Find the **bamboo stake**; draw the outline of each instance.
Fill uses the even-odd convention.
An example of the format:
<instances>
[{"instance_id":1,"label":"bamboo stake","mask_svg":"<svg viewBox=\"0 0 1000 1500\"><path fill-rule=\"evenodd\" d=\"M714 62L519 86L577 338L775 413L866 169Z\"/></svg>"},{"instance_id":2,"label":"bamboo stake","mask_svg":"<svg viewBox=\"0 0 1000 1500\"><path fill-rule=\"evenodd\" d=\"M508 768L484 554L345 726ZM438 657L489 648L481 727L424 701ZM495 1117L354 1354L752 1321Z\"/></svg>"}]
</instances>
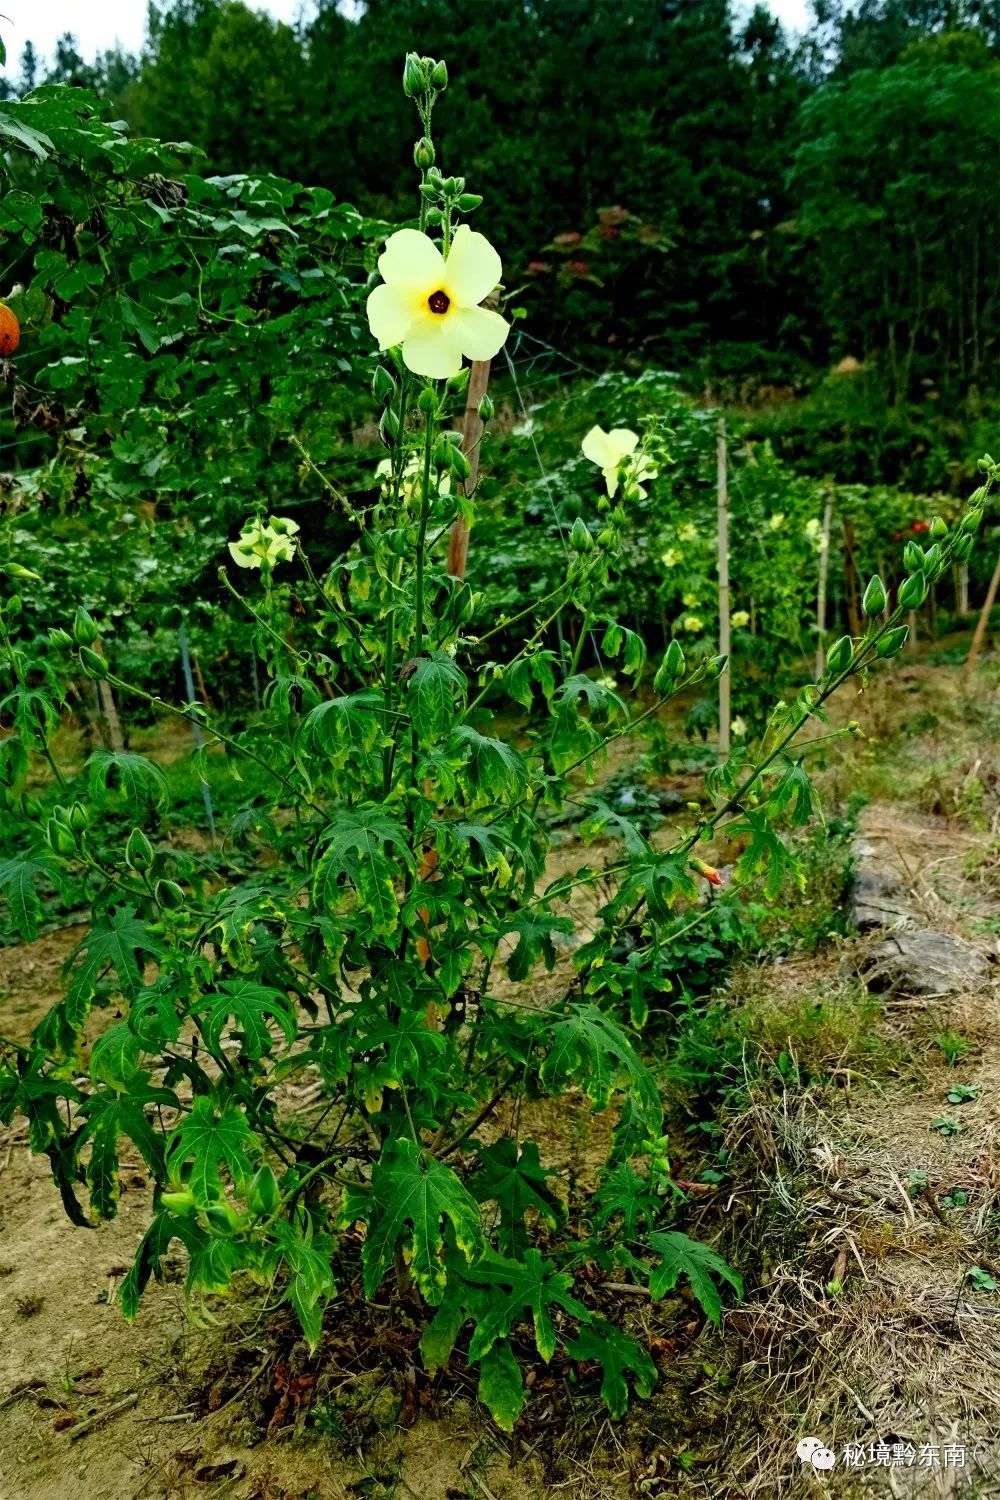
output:
<instances>
[{"instance_id":1,"label":"bamboo stake","mask_svg":"<svg viewBox=\"0 0 1000 1500\"><path fill-rule=\"evenodd\" d=\"M470 475L462 486L462 495L470 500L474 496L478 481L480 444L484 425L479 415L479 405L487 390L491 365L491 360L472 362L467 393L467 403L464 417L462 450L470 464ZM447 569L448 574L458 580L463 580L466 572L469 542L469 523L461 513L455 519L451 528Z\"/></svg>"},{"instance_id":2,"label":"bamboo stake","mask_svg":"<svg viewBox=\"0 0 1000 1500\"><path fill-rule=\"evenodd\" d=\"M827 591L830 537L833 506L832 492L827 496L822 523L818 581L816 622L817 628L816 680L820 681L825 667L825 642Z\"/></svg>"},{"instance_id":3,"label":"bamboo stake","mask_svg":"<svg viewBox=\"0 0 1000 1500\"><path fill-rule=\"evenodd\" d=\"M977 663L979 654L982 647L991 613L1000 587L1000 555L999 555L975 630L968 657L963 670L963 682L971 674Z\"/></svg>"},{"instance_id":4,"label":"bamboo stake","mask_svg":"<svg viewBox=\"0 0 1000 1500\"><path fill-rule=\"evenodd\" d=\"M730 653L729 521L727 471L727 449L724 418L719 420L717 439L717 506L718 562L719 653L727 658ZM728 758L731 745L731 675L728 669L719 676L719 749L721 757Z\"/></svg>"}]
</instances>

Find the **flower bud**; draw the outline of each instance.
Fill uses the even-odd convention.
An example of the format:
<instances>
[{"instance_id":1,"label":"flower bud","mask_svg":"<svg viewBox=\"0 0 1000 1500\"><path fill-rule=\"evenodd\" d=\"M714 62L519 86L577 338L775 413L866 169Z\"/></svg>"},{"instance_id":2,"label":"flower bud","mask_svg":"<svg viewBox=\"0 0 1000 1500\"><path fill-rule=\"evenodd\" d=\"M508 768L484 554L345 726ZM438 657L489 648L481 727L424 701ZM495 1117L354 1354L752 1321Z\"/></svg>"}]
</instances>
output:
<instances>
[{"instance_id":1,"label":"flower bud","mask_svg":"<svg viewBox=\"0 0 1000 1500\"><path fill-rule=\"evenodd\" d=\"M848 635L839 639L830 649L827 655L827 672L833 675L838 675L847 669L853 657L854 645L852 637Z\"/></svg>"},{"instance_id":2,"label":"flower bud","mask_svg":"<svg viewBox=\"0 0 1000 1500\"><path fill-rule=\"evenodd\" d=\"M464 365L456 375L449 377L445 388L450 392L454 392L460 394L466 390L469 382L471 370L470 366Z\"/></svg>"},{"instance_id":3,"label":"flower bud","mask_svg":"<svg viewBox=\"0 0 1000 1500\"><path fill-rule=\"evenodd\" d=\"M426 385L421 391L417 400L417 406L421 413L427 416L432 416L436 414L438 407L438 396L432 387Z\"/></svg>"},{"instance_id":4,"label":"flower bud","mask_svg":"<svg viewBox=\"0 0 1000 1500\"><path fill-rule=\"evenodd\" d=\"M948 525L941 516L935 516L930 524L929 532L932 539L938 541L942 540L948 535Z\"/></svg>"},{"instance_id":5,"label":"flower bud","mask_svg":"<svg viewBox=\"0 0 1000 1500\"><path fill-rule=\"evenodd\" d=\"M392 399L396 392L396 383L390 372L384 366L380 365L376 367L372 382L372 394L375 399L383 404Z\"/></svg>"},{"instance_id":6,"label":"flower bud","mask_svg":"<svg viewBox=\"0 0 1000 1500\"><path fill-rule=\"evenodd\" d=\"M448 465L453 476L460 482L464 482L471 475L471 465L468 458L461 448L453 445L448 445Z\"/></svg>"},{"instance_id":7,"label":"flower bud","mask_svg":"<svg viewBox=\"0 0 1000 1500\"><path fill-rule=\"evenodd\" d=\"M878 658L886 659L895 655L901 650L906 641L909 631L909 626L903 625L891 630L881 637L876 646L876 654Z\"/></svg>"},{"instance_id":8,"label":"flower bud","mask_svg":"<svg viewBox=\"0 0 1000 1500\"><path fill-rule=\"evenodd\" d=\"M75 840L68 829L54 817L50 817L47 821L45 829L45 838L49 848L54 854L67 856L75 853Z\"/></svg>"},{"instance_id":9,"label":"flower bud","mask_svg":"<svg viewBox=\"0 0 1000 1500\"><path fill-rule=\"evenodd\" d=\"M715 886L722 886L723 880L717 869L699 858L693 856L689 862L692 869L697 873L701 875L711 884Z\"/></svg>"},{"instance_id":10,"label":"flower bud","mask_svg":"<svg viewBox=\"0 0 1000 1500\"><path fill-rule=\"evenodd\" d=\"M490 421L494 414L494 403L487 393L481 399L478 405L477 414L480 420L485 423Z\"/></svg>"},{"instance_id":11,"label":"flower bud","mask_svg":"<svg viewBox=\"0 0 1000 1500\"><path fill-rule=\"evenodd\" d=\"M157 904L162 908L168 910L175 910L183 906L185 899L184 891L176 882L165 879L161 879L156 882L154 893Z\"/></svg>"},{"instance_id":12,"label":"flower bud","mask_svg":"<svg viewBox=\"0 0 1000 1500\"><path fill-rule=\"evenodd\" d=\"M425 214L425 225L429 227L433 227L441 225L444 220L444 216L441 210L436 207L430 207Z\"/></svg>"},{"instance_id":13,"label":"flower bud","mask_svg":"<svg viewBox=\"0 0 1000 1500\"><path fill-rule=\"evenodd\" d=\"M379 424L379 435L384 445L391 448L398 438L400 429L399 419L394 411L390 408L386 408L383 412Z\"/></svg>"},{"instance_id":14,"label":"flower bud","mask_svg":"<svg viewBox=\"0 0 1000 1500\"><path fill-rule=\"evenodd\" d=\"M910 540L905 543L903 558L904 565L908 572L912 572L922 569L924 558L923 550L917 542Z\"/></svg>"},{"instance_id":15,"label":"flower bud","mask_svg":"<svg viewBox=\"0 0 1000 1500\"><path fill-rule=\"evenodd\" d=\"M953 547L953 558L960 563L968 560L974 548L975 540L974 535L966 533L959 536Z\"/></svg>"},{"instance_id":16,"label":"flower bud","mask_svg":"<svg viewBox=\"0 0 1000 1500\"><path fill-rule=\"evenodd\" d=\"M684 675L685 668L685 660L683 651L679 641L673 639L669 644L665 653L663 665L673 678L678 678Z\"/></svg>"},{"instance_id":17,"label":"flower bud","mask_svg":"<svg viewBox=\"0 0 1000 1500\"><path fill-rule=\"evenodd\" d=\"M959 522L961 532L967 534L974 534L978 530L983 518L983 513L981 509L975 508L966 511Z\"/></svg>"},{"instance_id":18,"label":"flower bud","mask_svg":"<svg viewBox=\"0 0 1000 1500\"><path fill-rule=\"evenodd\" d=\"M411 98L425 91L427 84L426 73L421 59L414 53L408 53L405 59L403 73L403 89L406 96Z\"/></svg>"},{"instance_id":19,"label":"flower bud","mask_svg":"<svg viewBox=\"0 0 1000 1500\"><path fill-rule=\"evenodd\" d=\"M887 598L884 586L880 578L876 575L871 578L866 588L862 602L862 608L865 616L870 618L882 613L886 609Z\"/></svg>"},{"instance_id":20,"label":"flower bud","mask_svg":"<svg viewBox=\"0 0 1000 1500\"><path fill-rule=\"evenodd\" d=\"M76 644L81 646L90 645L98 638L98 630L92 618L81 605L75 613L72 629L72 634Z\"/></svg>"},{"instance_id":21,"label":"flower bud","mask_svg":"<svg viewBox=\"0 0 1000 1500\"><path fill-rule=\"evenodd\" d=\"M56 647L72 646L73 642L72 636L64 630L58 627L51 627L48 632L48 639L50 644Z\"/></svg>"},{"instance_id":22,"label":"flower bud","mask_svg":"<svg viewBox=\"0 0 1000 1500\"><path fill-rule=\"evenodd\" d=\"M592 534L582 518L577 518L574 522L570 533L569 544L573 551L581 553L594 549L594 540Z\"/></svg>"},{"instance_id":23,"label":"flower bud","mask_svg":"<svg viewBox=\"0 0 1000 1500\"><path fill-rule=\"evenodd\" d=\"M435 159L435 150L432 142L428 137L424 136L415 143L414 150L414 164L423 171L434 165Z\"/></svg>"},{"instance_id":24,"label":"flower bud","mask_svg":"<svg viewBox=\"0 0 1000 1500\"><path fill-rule=\"evenodd\" d=\"M432 68L430 74L430 86L436 90L442 91L447 87L448 81L448 72L444 60L435 63Z\"/></svg>"},{"instance_id":25,"label":"flower bud","mask_svg":"<svg viewBox=\"0 0 1000 1500\"><path fill-rule=\"evenodd\" d=\"M100 655L87 646L83 645L78 648L80 660L84 670L88 676L100 679L107 677L109 668L106 660Z\"/></svg>"},{"instance_id":26,"label":"flower bud","mask_svg":"<svg viewBox=\"0 0 1000 1500\"><path fill-rule=\"evenodd\" d=\"M460 212L464 214L469 214L476 210L482 203L483 199L482 195L471 193L461 193L457 200L457 207Z\"/></svg>"},{"instance_id":27,"label":"flower bud","mask_svg":"<svg viewBox=\"0 0 1000 1500\"><path fill-rule=\"evenodd\" d=\"M916 609L922 604L927 595L928 590L926 578L923 572L916 572L902 582L897 597L899 606L906 609Z\"/></svg>"},{"instance_id":28,"label":"flower bud","mask_svg":"<svg viewBox=\"0 0 1000 1500\"><path fill-rule=\"evenodd\" d=\"M73 803L69 810L69 826L77 834L81 833L88 828L90 821L90 815L84 804L78 801Z\"/></svg>"},{"instance_id":29,"label":"flower bud","mask_svg":"<svg viewBox=\"0 0 1000 1500\"><path fill-rule=\"evenodd\" d=\"M257 1172L251 1182L248 1193L247 1201L250 1212L259 1217L269 1216L275 1213L281 1202L280 1188L274 1172L269 1164L264 1164Z\"/></svg>"},{"instance_id":30,"label":"flower bud","mask_svg":"<svg viewBox=\"0 0 1000 1500\"><path fill-rule=\"evenodd\" d=\"M147 870L152 863L154 855L153 849L148 839L142 830L138 828L134 828L129 836L126 846L125 855L126 863L134 870L141 872Z\"/></svg>"}]
</instances>

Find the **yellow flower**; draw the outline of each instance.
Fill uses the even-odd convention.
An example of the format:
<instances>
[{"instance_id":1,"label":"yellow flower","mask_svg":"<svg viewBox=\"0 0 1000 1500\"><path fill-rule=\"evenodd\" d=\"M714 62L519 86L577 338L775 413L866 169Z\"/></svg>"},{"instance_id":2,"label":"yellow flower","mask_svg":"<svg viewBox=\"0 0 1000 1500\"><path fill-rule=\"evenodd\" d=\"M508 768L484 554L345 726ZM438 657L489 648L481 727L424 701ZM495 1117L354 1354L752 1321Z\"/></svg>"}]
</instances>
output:
<instances>
[{"instance_id":1,"label":"yellow flower","mask_svg":"<svg viewBox=\"0 0 1000 1500\"><path fill-rule=\"evenodd\" d=\"M672 568L678 565L682 559L683 554L678 548L672 547L664 551L661 555L661 562L667 568Z\"/></svg>"},{"instance_id":2,"label":"yellow flower","mask_svg":"<svg viewBox=\"0 0 1000 1500\"><path fill-rule=\"evenodd\" d=\"M731 625L735 628L741 628L747 625L750 617L748 612L744 610L737 610L731 617Z\"/></svg>"},{"instance_id":3,"label":"yellow flower","mask_svg":"<svg viewBox=\"0 0 1000 1500\"><path fill-rule=\"evenodd\" d=\"M478 305L501 280L501 259L485 237L462 225L455 234L446 260L428 235L413 229L402 229L390 236L377 265L385 283L372 291L366 303L370 329L381 349L401 344L404 364L417 375L443 380L460 372L463 354L473 360L488 360L498 353L506 339L510 325L497 313Z\"/></svg>"},{"instance_id":4,"label":"yellow flower","mask_svg":"<svg viewBox=\"0 0 1000 1500\"><path fill-rule=\"evenodd\" d=\"M682 596L682 601L686 608L695 608L699 603L697 594L688 592Z\"/></svg>"},{"instance_id":5,"label":"yellow flower","mask_svg":"<svg viewBox=\"0 0 1000 1500\"><path fill-rule=\"evenodd\" d=\"M683 620L684 629L690 633L699 633L703 628L703 622L700 617L693 615L689 615Z\"/></svg>"},{"instance_id":6,"label":"yellow flower","mask_svg":"<svg viewBox=\"0 0 1000 1500\"><path fill-rule=\"evenodd\" d=\"M606 432L599 426L594 426L585 436L582 443L582 452L586 458L600 467L603 471L609 497L614 497L618 489L623 462L631 458L639 442L637 434L627 429L616 429ZM641 453L627 468L628 477L635 482L638 497L645 497L646 493L641 481L655 479L657 471L647 456Z\"/></svg>"},{"instance_id":7,"label":"yellow flower","mask_svg":"<svg viewBox=\"0 0 1000 1500\"><path fill-rule=\"evenodd\" d=\"M681 541L688 542L696 539L698 533L696 528L692 523L687 523L679 529L678 536Z\"/></svg>"},{"instance_id":8,"label":"yellow flower","mask_svg":"<svg viewBox=\"0 0 1000 1500\"><path fill-rule=\"evenodd\" d=\"M293 520L271 516L266 526L259 518L244 528L238 540L229 544L229 551L234 561L241 567L260 569L264 565L272 569L278 562L291 561L294 557L296 545L294 538L300 528Z\"/></svg>"},{"instance_id":9,"label":"yellow flower","mask_svg":"<svg viewBox=\"0 0 1000 1500\"><path fill-rule=\"evenodd\" d=\"M404 498L411 501L419 497L422 489L423 459L417 454L412 454L404 468L400 489ZM430 474L431 491L441 496L450 494L451 478L447 473L441 474L432 466ZM385 496L389 495L393 465L391 459L382 459L376 469L376 476L382 483L381 487Z\"/></svg>"},{"instance_id":10,"label":"yellow flower","mask_svg":"<svg viewBox=\"0 0 1000 1500\"><path fill-rule=\"evenodd\" d=\"M783 526L785 518L784 513L775 513L771 515L769 522L769 529L774 533Z\"/></svg>"},{"instance_id":11,"label":"yellow flower","mask_svg":"<svg viewBox=\"0 0 1000 1500\"><path fill-rule=\"evenodd\" d=\"M735 717L730 724L731 735L736 738L745 738L747 731L746 721L741 717Z\"/></svg>"}]
</instances>

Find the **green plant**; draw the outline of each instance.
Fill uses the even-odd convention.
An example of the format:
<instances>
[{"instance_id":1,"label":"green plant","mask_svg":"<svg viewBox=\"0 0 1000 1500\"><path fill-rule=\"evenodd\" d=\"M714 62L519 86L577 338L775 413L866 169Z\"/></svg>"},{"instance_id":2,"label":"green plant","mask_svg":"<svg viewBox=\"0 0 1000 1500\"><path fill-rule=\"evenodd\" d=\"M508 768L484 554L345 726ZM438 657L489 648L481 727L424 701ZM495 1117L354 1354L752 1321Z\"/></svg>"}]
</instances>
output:
<instances>
[{"instance_id":1,"label":"green plant","mask_svg":"<svg viewBox=\"0 0 1000 1500\"><path fill-rule=\"evenodd\" d=\"M946 1116L936 1116L931 1123L931 1128L939 1134L946 1137L961 1133L965 1130L965 1125L952 1117Z\"/></svg>"},{"instance_id":2,"label":"green plant","mask_svg":"<svg viewBox=\"0 0 1000 1500\"><path fill-rule=\"evenodd\" d=\"M965 1037L951 1029L935 1034L934 1041L944 1055L948 1065L953 1067L968 1054L970 1045Z\"/></svg>"},{"instance_id":3,"label":"green plant","mask_svg":"<svg viewBox=\"0 0 1000 1500\"><path fill-rule=\"evenodd\" d=\"M673 700L727 669L719 656L688 662L675 641L654 668L651 699L633 704L579 665L591 629L627 680L641 677L646 655L640 635L609 615L606 602L627 565L629 524L651 453L662 456L655 421L572 530L556 584L522 613L519 648L507 660L489 660L490 626L471 587L444 566L442 540L472 513L469 457L456 426L470 378L432 321L458 307L461 347L483 347L479 277L498 260L459 223L479 200L433 166L432 110L448 79L444 64L409 55L403 81L419 112L420 227L393 236L379 267L400 288L387 335L381 286L368 301L385 352L371 379L389 471L372 477L373 505L352 513L348 540L327 566L313 566L313 538L261 500L228 550L261 584L245 595L220 567L222 595L251 622L248 646L265 685L259 716L238 729L191 702L175 704L121 673L108 635L83 606L50 629L63 661L85 680L196 727L233 776L250 764L256 783L219 848L186 848L162 823L170 788L161 767L131 750L94 754L86 793L72 797L50 747L66 697L59 675L23 625L21 598L38 580L8 553L0 631L9 734L0 745L4 810L25 840L0 877L14 927L27 940L37 931L40 889L67 877L84 884L91 917L65 969L65 990L28 1039L0 1041L0 1120L23 1114L75 1223L115 1216L122 1140L141 1153L154 1183L153 1215L117 1297L131 1319L175 1240L187 1251L189 1293L221 1294L241 1275L278 1287L314 1349L339 1284L359 1278L365 1294L406 1304L423 1320L421 1356L436 1371L462 1350L494 1419L511 1429L528 1399L522 1365L557 1353L599 1371L601 1395L615 1417L658 1378L648 1350L611 1320L601 1284L624 1272L658 1301L684 1281L707 1318L720 1321L723 1289L742 1290L737 1272L678 1228L659 1091L638 1050L641 1025L671 983L669 941L722 879L696 852L725 834L741 841L733 881L775 900L801 864L782 830L806 824L815 800L800 736L838 689L899 651L906 631L868 588L866 626L817 680L774 706L757 746L743 746L706 776L706 796L660 846L611 805L591 811L587 828L619 848L604 865L551 875L543 813L560 810L613 746ZM523 1122L525 1101L570 1095L617 1114L596 1192L565 1200ZM937 577L972 546L966 522L921 556L912 578ZM306 1074L320 1086L319 1119L296 1112L286 1085ZM580 625L560 652L542 644L556 616ZM979 518L997 469L989 459L967 517ZM598 884L604 893L595 917L579 919L574 903ZM132 825L125 839L110 838L101 819L111 806ZM399 321L417 284L424 336ZM554 973L558 992L540 1004L534 981L541 965ZM47 777L59 790L44 804L34 788Z\"/></svg>"},{"instance_id":4,"label":"green plant","mask_svg":"<svg viewBox=\"0 0 1000 1500\"><path fill-rule=\"evenodd\" d=\"M977 1100L980 1091L978 1085L955 1084L948 1090L947 1101L952 1104L957 1104Z\"/></svg>"}]
</instances>

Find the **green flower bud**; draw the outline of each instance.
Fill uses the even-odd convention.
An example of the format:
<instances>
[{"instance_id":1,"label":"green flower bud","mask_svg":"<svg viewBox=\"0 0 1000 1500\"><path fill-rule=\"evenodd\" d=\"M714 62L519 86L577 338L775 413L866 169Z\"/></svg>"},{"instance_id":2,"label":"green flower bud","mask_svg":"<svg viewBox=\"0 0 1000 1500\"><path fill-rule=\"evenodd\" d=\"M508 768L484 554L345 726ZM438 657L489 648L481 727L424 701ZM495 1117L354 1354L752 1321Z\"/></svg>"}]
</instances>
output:
<instances>
[{"instance_id":1,"label":"green flower bud","mask_svg":"<svg viewBox=\"0 0 1000 1500\"><path fill-rule=\"evenodd\" d=\"M452 474L460 483L468 479L471 473L471 465L469 459L460 447L449 445L448 465Z\"/></svg>"},{"instance_id":2,"label":"green flower bud","mask_svg":"<svg viewBox=\"0 0 1000 1500\"><path fill-rule=\"evenodd\" d=\"M48 632L48 639L51 645L58 647L73 646L73 638L68 632L58 627L51 627Z\"/></svg>"},{"instance_id":3,"label":"green flower bud","mask_svg":"<svg viewBox=\"0 0 1000 1500\"><path fill-rule=\"evenodd\" d=\"M444 220L444 215L440 209L436 207L432 207L425 212L425 224L429 227L433 227L441 225Z\"/></svg>"},{"instance_id":4,"label":"green flower bud","mask_svg":"<svg viewBox=\"0 0 1000 1500\"><path fill-rule=\"evenodd\" d=\"M78 801L71 805L69 812L69 826L76 833L81 833L89 827L90 815L85 805Z\"/></svg>"},{"instance_id":5,"label":"green flower bud","mask_svg":"<svg viewBox=\"0 0 1000 1500\"><path fill-rule=\"evenodd\" d=\"M683 651L679 641L672 639L667 648L664 658L664 665L673 677L678 678L684 675L685 669L685 660Z\"/></svg>"},{"instance_id":6,"label":"green flower bud","mask_svg":"<svg viewBox=\"0 0 1000 1500\"><path fill-rule=\"evenodd\" d=\"M488 394L484 394L478 405L477 414L480 420L485 423L490 421L494 414L494 403Z\"/></svg>"},{"instance_id":7,"label":"green flower bud","mask_svg":"<svg viewBox=\"0 0 1000 1500\"><path fill-rule=\"evenodd\" d=\"M712 657L706 664L706 677L710 680L714 680L720 677L726 670L728 666L729 656L724 654Z\"/></svg>"},{"instance_id":8,"label":"green flower bud","mask_svg":"<svg viewBox=\"0 0 1000 1500\"><path fill-rule=\"evenodd\" d=\"M65 856L74 854L76 849L75 841L70 831L54 817L50 817L47 821L45 829L46 842L53 853Z\"/></svg>"},{"instance_id":9,"label":"green flower bud","mask_svg":"<svg viewBox=\"0 0 1000 1500\"><path fill-rule=\"evenodd\" d=\"M569 544L574 551L581 553L592 550L594 546L594 539L587 525L581 518L577 518L574 522L570 533Z\"/></svg>"},{"instance_id":10,"label":"green flower bud","mask_svg":"<svg viewBox=\"0 0 1000 1500\"><path fill-rule=\"evenodd\" d=\"M281 1198L279 1185L274 1172L269 1164L263 1164L252 1179L248 1192L247 1202L251 1213L259 1217L268 1217L275 1213L280 1204Z\"/></svg>"},{"instance_id":11,"label":"green flower bud","mask_svg":"<svg viewBox=\"0 0 1000 1500\"><path fill-rule=\"evenodd\" d=\"M948 535L948 527L944 519L939 516L935 516L930 524L929 533L932 539L938 541L942 540Z\"/></svg>"},{"instance_id":12,"label":"green flower bud","mask_svg":"<svg viewBox=\"0 0 1000 1500\"><path fill-rule=\"evenodd\" d=\"M240 1227L240 1217L227 1203L217 1202L207 1205L202 1211L205 1219L210 1228L218 1234L229 1236Z\"/></svg>"},{"instance_id":13,"label":"green flower bud","mask_svg":"<svg viewBox=\"0 0 1000 1500\"><path fill-rule=\"evenodd\" d=\"M923 569L924 555L922 547L914 541L910 540L905 543L903 558L904 565L909 573Z\"/></svg>"},{"instance_id":14,"label":"green flower bud","mask_svg":"<svg viewBox=\"0 0 1000 1500\"><path fill-rule=\"evenodd\" d=\"M126 862L132 869L141 872L146 870L151 866L154 856L153 848L145 834L140 828L134 828L130 834L126 846L125 854Z\"/></svg>"},{"instance_id":15,"label":"green flower bud","mask_svg":"<svg viewBox=\"0 0 1000 1500\"><path fill-rule=\"evenodd\" d=\"M442 91L447 87L448 81L448 75L447 66L443 60L435 63L430 73L430 86L436 90Z\"/></svg>"},{"instance_id":16,"label":"green flower bud","mask_svg":"<svg viewBox=\"0 0 1000 1500\"><path fill-rule=\"evenodd\" d=\"M450 392L454 392L459 394L464 393L468 386L471 370L470 366L464 365L457 374L449 378L446 385L446 389Z\"/></svg>"},{"instance_id":17,"label":"green flower bud","mask_svg":"<svg viewBox=\"0 0 1000 1500\"><path fill-rule=\"evenodd\" d=\"M176 882L166 879L161 879L156 882L154 893L157 904L165 910L176 910L183 906L185 901L185 894L183 890Z\"/></svg>"},{"instance_id":18,"label":"green flower bud","mask_svg":"<svg viewBox=\"0 0 1000 1500\"><path fill-rule=\"evenodd\" d=\"M426 170L435 164L435 151L432 141L426 136L419 139L414 145L414 163L420 170Z\"/></svg>"},{"instance_id":19,"label":"green flower bud","mask_svg":"<svg viewBox=\"0 0 1000 1500\"><path fill-rule=\"evenodd\" d=\"M440 196L440 191L438 186L429 182L425 182L420 185L419 190L420 195L425 202L433 204L437 202Z\"/></svg>"},{"instance_id":20,"label":"green flower bud","mask_svg":"<svg viewBox=\"0 0 1000 1500\"><path fill-rule=\"evenodd\" d=\"M862 602L862 608L866 617L875 617L886 609L887 598L884 586L878 575L872 577L865 591Z\"/></svg>"},{"instance_id":21,"label":"green flower bud","mask_svg":"<svg viewBox=\"0 0 1000 1500\"><path fill-rule=\"evenodd\" d=\"M961 563L967 561L974 549L975 539L973 535L967 533L959 536L954 545L953 552L953 558Z\"/></svg>"},{"instance_id":22,"label":"green flower bud","mask_svg":"<svg viewBox=\"0 0 1000 1500\"><path fill-rule=\"evenodd\" d=\"M845 671L850 664L854 654L854 645L852 637L848 635L840 638L829 650L826 663L828 674L838 675Z\"/></svg>"},{"instance_id":23,"label":"green flower bud","mask_svg":"<svg viewBox=\"0 0 1000 1500\"><path fill-rule=\"evenodd\" d=\"M164 1192L160 1195L159 1202L164 1208L178 1216L185 1217L190 1215L195 1211L196 1203L193 1193L187 1189L177 1189Z\"/></svg>"},{"instance_id":24,"label":"green flower bud","mask_svg":"<svg viewBox=\"0 0 1000 1500\"><path fill-rule=\"evenodd\" d=\"M391 448L399 438L400 426L398 417L392 409L387 407L383 412L379 424L379 434L384 445Z\"/></svg>"},{"instance_id":25,"label":"green flower bud","mask_svg":"<svg viewBox=\"0 0 1000 1500\"><path fill-rule=\"evenodd\" d=\"M372 378L372 396L383 405L393 398L397 389L396 383L390 372L384 366L378 365Z\"/></svg>"},{"instance_id":26,"label":"green flower bud","mask_svg":"<svg viewBox=\"0 0 1000 1500\"><path fill-rule=\"evenodd\" d=\"M77 608L73 623L72 630L73 637L76 643L81 646L86 645L91 646L98 638L98 630L92 618L82 606Z\"/></svg>"},{"instance_id":27,"label":"green flower bud","mask_svg":"<svg viewBox=\"0 0 1000 1500\"><path fill-rule=\"evenodd\" d=\"M978 530L983 518L983 511L977 507L966 511L963 515L959 523L961 532L968 534L975 534Z\"/></svg>"},{"instance_id":28,"label":"green flower bud","mask_svg":"<svg viewBox=\"0 0 1000 1500\"><path fill-rule=\"evenodd\" d=\"M109 668L105 659L86 645L81 645L78 649L82 666L87 675L98 679L107 677Z\"/></svg>"},{"instance_id":29,"label":"green flower bud","mask_svg":"<svg viewBox=\"0 0 1000 1500\"><path fill-rule=\"evenodd\" d=\"M469 214L475 211L482 203L483 199L482 195L471 193L461 193L457 200L457 207L460 212L464 214Z\"/></svg>"},{"instance_id":30,"label":"green flower bud","mask_svg":"<svg viewBox=\"0 0 1000 1500\"><path fill-rule=\"evenodd\" d=\"M889 658L897 654L902 648L908 636L909 626L903 625L886 632L877 643L876 652L877 657L882 659Z\"/></svg>"},{"instance_id":31,"label":"green flower bud","mask_svg":"<svg viewBox=\"0 0 1000 1500\"><path fill-rule=\"evenodd\" d=\"M904 580L899 589L897 598L899 606L906 609L916 609L923 603L928 591L927 581L923 572L917 572Z\"/></svg>"},{"instance_id":32,"label":"green flower bud","mask_svg":"<svg viewBox=\"0 0 1000 1500\"><path fill-rule=\"evenodd\" d=\"M22 598L18 593L8 598L4 605L2 606L5 613L12 617L20 614L22 610Z\"/></svg>"},{"instance_id":33,"label":"green flower bud","mask_svg":"<svg viewBox=\"0 0 1000 1500\"><path fill-rule=\"evenodd\" d=\"M432 387L425 386L421 391L417 400L418 409L425 415L432 416L436 414L438 409L438 396Z\"/></svg>"},{"instance_id":34,"label":"green flower bud","mask_svg":"<svg viewBox=\"0 0 1000 1500\"><path fill-rule=\"evenodd\" d=\"M935 543L925 551L922 568L929 581L933 580L941 562L941 544Z\"/></svg>"},{"instance_id":35,"label":"green flower bud","mask_svg":"<svg viewBox=\"0 0 1000 1500\"><path fill-rule=\"evenodd\" d=\"M425 69L421 60L416 53L408 53L405 59L403 73L403 89L406 96L411 98L426 91L427 79Z\"/></svg>"}]
</instances>

